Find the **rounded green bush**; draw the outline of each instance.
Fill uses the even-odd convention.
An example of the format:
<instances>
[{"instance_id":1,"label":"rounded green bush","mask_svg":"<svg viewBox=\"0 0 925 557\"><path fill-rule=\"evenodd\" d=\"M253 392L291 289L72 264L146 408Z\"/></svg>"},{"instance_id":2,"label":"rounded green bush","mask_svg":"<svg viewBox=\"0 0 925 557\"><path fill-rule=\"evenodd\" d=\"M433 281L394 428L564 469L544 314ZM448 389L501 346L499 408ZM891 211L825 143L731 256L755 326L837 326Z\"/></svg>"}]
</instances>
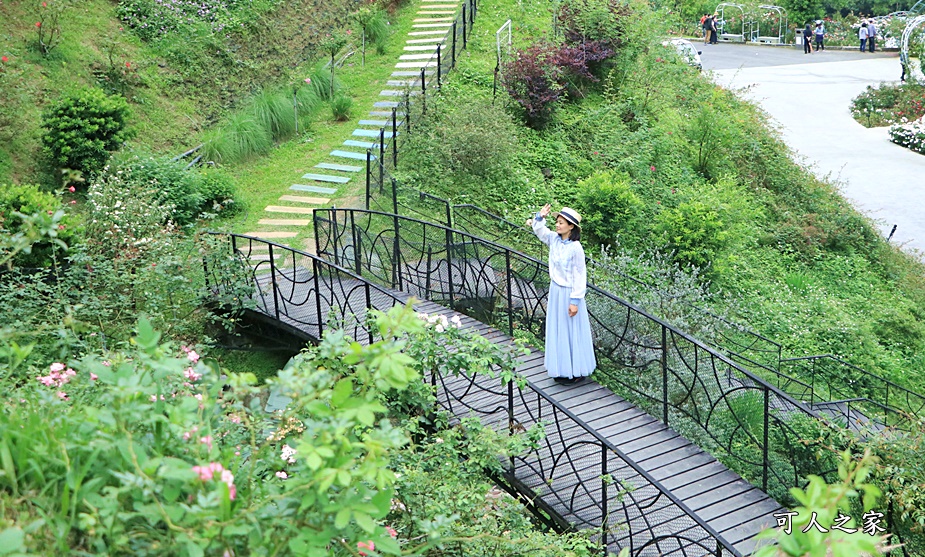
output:
<instances>
[{"instance_id":1,"label":"rounded green bush","mask_svg":"<svg viewBox=\"0 0 925 557\"><path fill-rule=\"evenodd\" d=\"M578 183L579 191L577 205L583 217L583 228L593 239L602 244L611 245L630 224L642 205L642 201L631 189L629 177L625 174L609 171L596 173Z\"/></svg>"},{"instance_id":2,"label":"rounded green bush","mask_svg":"<svg viewBox=\"0 0 925 557\"><path fill-rule=\"evenodd\" d=\"M43 115L43 127L45 131L42 140L45 151L52 164L57 167L78 170L86 174L96 173L104 167L112 151L117 150L123 142L132 136L132 132L126 127L130 113L126 100L118 96L109 96L100 89L86 89L66 95L48 109Z\"/></svg>"},{"instance_id":3,"label":"rounded green bush","mask_svg":"<svg viewBox=\"0 0 925 557\"><path fill-rule=\"evenodd\" d=\"M24 222L13 213L20 213L24 215L31 215L37 213L53 213L61 209L61 200L52 193L41 190L39 186L30 184L14 185L0 184L0 231L7 235L13 235L21 231ZM14 265L22 267L45 267L50 265L53 249L51 242L44 241L33 245L30 251L18 254L13 260ZM69 245L78 232L73 216L66 215L62 220L57 231L57 238Z\"/></svg>"},{"instance_id":4,"label":"rounded green bush","mask_svg":"<svg viewBox=\"0 0 925 557\"><path fill-rule=\"evenodd\" d=\"M672 251L676 260L683 265L690 265L702 269L708 267L725 244L728 238L728 233L719 212L701 201L692 201L679 204L676 208L663 211L657 218L656 229L663 241L666 248Z\"/></svg>"}]
</instances>

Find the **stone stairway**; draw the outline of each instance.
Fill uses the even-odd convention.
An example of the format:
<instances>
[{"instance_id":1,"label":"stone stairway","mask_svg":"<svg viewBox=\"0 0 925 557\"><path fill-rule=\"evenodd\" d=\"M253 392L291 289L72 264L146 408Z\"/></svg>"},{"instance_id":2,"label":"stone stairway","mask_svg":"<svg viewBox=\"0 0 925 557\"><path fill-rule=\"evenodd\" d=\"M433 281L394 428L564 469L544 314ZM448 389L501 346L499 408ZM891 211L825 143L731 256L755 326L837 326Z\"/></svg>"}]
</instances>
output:
<instances>
[{"instance_id":1,"label":"stone stairway","mask_svg":"<svg viewBox=\"0 0 925 557\"><path fill-rule=\"evenodd\" d=\"M382 100L376 101L366 117L359 120L350 137L329 153L327 157L289 186L290 191L279 198L279 204L267 206L264 210L267 215L257 222L261 229L245 233L252 236L269 239L296 238L300 229L310 225L314 208L331 205L331 201L343 196L347 187L365 171L366 150L379 151L380 128L391 127L392 110L399 107L399 99L406 91L420 86L421 72L431 73L437 62L430 60L438 46L445 43L447 33L461 5L445 0L419 0L420 4L395 69L386 83L387 88L378 93ZM384 137L391 140L393 131L386 131ZM404 117L403 113L396 112L398 118ZM412 96L420 91L411 91ZM378 155L372 155L374 161Z\"/></svg>"}]
</instances>

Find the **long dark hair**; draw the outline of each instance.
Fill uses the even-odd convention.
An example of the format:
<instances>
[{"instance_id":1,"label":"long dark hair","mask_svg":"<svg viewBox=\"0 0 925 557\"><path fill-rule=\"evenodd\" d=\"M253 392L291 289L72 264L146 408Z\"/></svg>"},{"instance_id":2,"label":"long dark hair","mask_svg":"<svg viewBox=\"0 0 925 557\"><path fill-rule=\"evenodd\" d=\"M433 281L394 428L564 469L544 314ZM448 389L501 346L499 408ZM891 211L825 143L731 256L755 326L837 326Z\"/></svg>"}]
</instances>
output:
<instances>
[{"instance_id":1,"label":"long dark hair","mask_svg":"<svg viewBox=\"0 0 925 557\"><path fill-rule=\"evenodd\" d=\"M570 232L569 236L569 240L574 241L580 241L581 232L579 227L577 226L573 226L572 230Z\"/></svg>"}]
</instances>

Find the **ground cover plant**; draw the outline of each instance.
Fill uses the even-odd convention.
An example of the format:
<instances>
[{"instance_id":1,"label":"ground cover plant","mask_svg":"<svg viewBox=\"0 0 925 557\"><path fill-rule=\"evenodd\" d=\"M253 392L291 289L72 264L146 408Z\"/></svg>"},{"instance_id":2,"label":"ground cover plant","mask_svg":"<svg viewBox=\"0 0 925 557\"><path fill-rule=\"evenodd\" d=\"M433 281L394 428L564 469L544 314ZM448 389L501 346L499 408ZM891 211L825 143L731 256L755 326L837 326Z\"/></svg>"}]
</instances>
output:
<instances>
[{"instance_id":1,"label":"ground cover plant","mask_svg":"<svg viewBox=\"0 0 925 557\"><path fill-rule=\"evenodd\" d=\"M875 127L911 123L925 116L925 85L913 81L900 84L883 84L877 87L870 86L860 95L852 100L851 108L852 116L860 123L866 127Z\"/></svg>"}]
</instances>

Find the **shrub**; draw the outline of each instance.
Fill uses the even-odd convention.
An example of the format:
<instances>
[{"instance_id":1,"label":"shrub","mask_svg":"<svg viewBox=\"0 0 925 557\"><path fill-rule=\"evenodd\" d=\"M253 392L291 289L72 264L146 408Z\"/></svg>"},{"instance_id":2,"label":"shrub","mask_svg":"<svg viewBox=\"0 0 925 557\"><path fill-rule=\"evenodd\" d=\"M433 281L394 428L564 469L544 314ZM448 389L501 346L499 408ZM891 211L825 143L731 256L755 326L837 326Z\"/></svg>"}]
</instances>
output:
<instances>
[{"instance_id":1,"label":"shrub","mask_svg":"<svg viewBox=\"0 0 925 557\"><path fill-rule=\"evenodd\" d=\"M52 215L61 209L61 200L54 194L42 191L37 185L12 185L0 184L0 230L4 235L13 236L22 232L26 223L24 219L13 214L31 215L36 213ZM30 250L20 253L13 261L17 266L28 267L45 267L51 263L53 241L43 241L32 245ZM76 232L75 219L66 214L59 224L56 238L69 245Z\"/></svg>"},{"instance_id":2,"label":"shrub","mask_svg":"<svg viewBox=\"0 0 925 557\"><path fill-rule=\"evenodd\" d=\"M201 171L200 193L202 198L202 211L232 215L241 211L243 207L236 195L233 178L222 170L208 167Z\"/></svg>"},{"instance_id":3,"label":"shrub","mask_svg":"<svg viewBox=\"0 0 925 557\"><path fill-rule=\"evenodd\" d=\"M622 33L626 29L628 20L632 17L632 11L628 3L622 0L568 0L561 5L557 17L558 22L561 27L566 43L573 45L579 45L588 42L600 42L604 48L615 50L622 44Z\"/></svg>"},{"instance_id":4,"label":"shrub","mask_svg":"<svg viewBox=\"0 0 925 557\"><path fill-rule=\"evenodd\" d=\"M346 95L339 95L331 101L331 106L332 116L335 121L346 121L351 118L353 103L352 98Z\"/></svg>"},{"instance_id":5,"label":"shrub","mask_svg":"<svg viewBox=\"0 0 925 557\"><path fill-rule=\"evenodd\" d=\"M296 116L293 105L293 97L285 90L263 90L251 100L250 110L255 122L269 132L270 136L274 138L281 138L289 136L294 133Z\"/></svg>"},{"instance_id":6,"label":"shrub","mask_svg":"<svg viewBox=\"0 0 925 557\"><path fill-rule=\"evenodd\" d=\"M201 178L198 172L185 170L185 163L166 157L145 156L135 155L118 162L110 169L110 173L120 175L125 187L135 192L148 191L163 205L171 208L170 219L179 224L187 224L196 219L205 201L201 192Z\"/></svg>"},{"instance_id":7,"label":"shrub","mask_svg":"<svg viewBox=\"0 0 925 557\"><path fill-rule=\"evenodd\" d=\"M272 138L268 130L257 121L252 114L243 112L235 114L225 126L212 130L206 134L203 148L206 159L224 163L241 161L266 152L270 149L273 143Z\"/></svg>"},{"instance_id":8,"label":"shrub","mask_svg":"<svg viewBox=\"0 0 925 557\"><path fill-rule=\"evenodd\" d=\"M124 97L108 96L100 89L86 89L65 96L49 108L43 115L43 127L45 131L42 140L46 152L52 162L59 167L72 169L91 174L103 168L112 151L117 150L122 143L133 135L126 127L130 111Z\"/></svg>"},{"instance_id":9,"label":"shrub","mask_svg":"<svg viewBox=\"0 0 925 557\"><path fill-rule=\"evenodd\" d=\"M628 176L611 171L596 173L578 183L578 206L583 218L583 228L596 242L609 245L615 242L633 219L642 202L632 190Z\"/></svg>"},{"instance_id":10,"label":"shrub","mask_svg":"<svg viewBox=\"0 0 925 557\"><path fill-rule=\"evenodd\" d=\"M512 60L503 67L502 83L514 101L521 108L525 122L530 128L543 129L552 118L556 103L566 91L562 83L561 71L555 62L556 47L546 43L537 43L524 50L518 50Z\"/></svg>"},{"instance_id":11,"label":"shrub","mask_svg":"<svg viewBox=\"0 0 925 557\"><path fill-rule=\"evenodd\" d=\"M656 229L667 249L673 252L676 260L683 265L689 265L703 269L709 266L726 242L728 234L718 212L700 201L692 201L679 204L677 208L664 210L657 218Z\"/></svg>"}]
</instances>

